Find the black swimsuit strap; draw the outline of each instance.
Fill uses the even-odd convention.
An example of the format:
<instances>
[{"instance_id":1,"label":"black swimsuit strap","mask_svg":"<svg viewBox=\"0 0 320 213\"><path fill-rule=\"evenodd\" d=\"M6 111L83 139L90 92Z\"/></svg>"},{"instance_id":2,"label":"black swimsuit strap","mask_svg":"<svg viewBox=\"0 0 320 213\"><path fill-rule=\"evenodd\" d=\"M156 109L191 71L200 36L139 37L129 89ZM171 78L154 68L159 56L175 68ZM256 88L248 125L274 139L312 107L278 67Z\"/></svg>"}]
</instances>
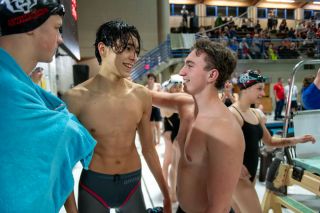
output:
<instances>
[{"instance_id":1,"label":"black swimsuit strap","mask_svg":"<svg viewBox=\"0 0 320 213\"><path fill-rule=\"evenodd\" d=\"M244 122L247 122L244 118L241 113L236 107L232 105L233 108L239 113L241 117ZM252 110L253 114L257 117L258 121L258 124L260 124L260 120L258 115L256 114L255 110Z\"/></svg>"},{"instance_id":2,"label":"black swimsuit strap","mask_svg":"<svg viewBox=\"0 0 320 213\"><path fill-rule=\"evenodd\" d=\"M241 113L240 112L236 107L232 105L232 106L240 115L243 121L245 122L245 120Z\"/></svg>"}]
</instances>

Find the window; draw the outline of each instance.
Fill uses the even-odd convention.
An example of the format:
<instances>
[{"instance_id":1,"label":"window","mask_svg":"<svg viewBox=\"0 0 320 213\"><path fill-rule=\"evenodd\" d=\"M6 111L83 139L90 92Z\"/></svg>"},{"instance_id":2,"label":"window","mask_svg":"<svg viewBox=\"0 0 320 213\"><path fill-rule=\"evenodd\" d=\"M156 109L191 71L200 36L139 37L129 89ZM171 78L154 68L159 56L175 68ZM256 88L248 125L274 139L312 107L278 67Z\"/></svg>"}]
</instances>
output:
<instances>
[{"instance_id":1,"label":"window","mask_svg":"<svg viewBox=\"0 0 320 213\"><path fill-rule=\"evenodd\" d=\"M258 16L257 14L258 17L256 18L267 18L267 9L265 8L258 8Z\"/></svg>"},{"instance_id":2,"label":"window","mask_svg":"<svg viewBox=\"0 0 320 213\"><path fill-rule=\"evenodd\" d=\"M216 16L221 15L222 17L225 16L231 16L236 17L242 15L242 14L247 12L247 7L237 7L219 6L215 6L207 5L206 8L206 15L209 16ZM247 18L247 14L246 14L240 17Z\"/></svg>"},{"instance_id":3,"label":"window","mask_svg":"<svg viewBox=\"0 0 320 213\"><path fill-rule=\"evenodd\" d=\"M223 17L223 16L227 16L226 11L226 6L218 6L217 9L218 7L217 11L218 9L218 17L219 15Z\"/></svg>"},{"instance_id":4,"label":"window","mask_svg":"<svg viewBox=\"0 0 320 213\"><path fill-rule=\"evenodd\" d=\"M247 7L238 7L238 12L237 16L239 16L244 15L241 17L246 18L249 16L247 14L243 15L243 14L247 12Z\"/></svg>"},{"instance_id":5,"label":"window","mask_svg":"<svg viewBox=\"0 0 320 213\"><path fill-rule=\"evenodd\" d=\"M237 15L237 7L228 7L228 16L231 16L236 17Z\"/></svg>"},{"instance_id":6,"label":"window","mask_svg":"<svg viewBox=\"0 0 320 213\"><path fill-rule=\"evenodd\" d=\"M311 19L313 15L313 10L304 10L304 19Z\"/></svg>"},{"instance_id":7,"label":"window","mask_svg":"<svg viewBox=\"0 0 320 213\"><path fill-rule=\"evenodd\" d=\"M195 6L194 4L170 4L170 15L173 16L177 15L181 15L181 11L183 6L184 5L186 6L186 10L190 13L189 14L192 12L196 13L195 12Z\"/></svg>"},{"instance_id":8,"label":"window","mask_svg":"<svg viewBox=\"0 0 320 213\"><path fill-rule=\"evenodd\" d=\"M258 8L258 18L268 18L268 14L272 12L273 10L273 12L277 18L282 19L295 19L294 14L294 9L285 9L267 8Z\"/></svg>"},{"instance_id":9,"label":"window","mask_svg":"<svg viewBox=\"0 0 320 213\"><path fill-rule=\"evenodd\" d=\"M216 6L206 6L206 15L209 16L217 16L216 11Z\"/></svg>"},{"instance_id":10,"label":"window","mask_svg":"<svg viewBox=\"0 0 320 213\"><path fill-rule=\"evenodd\" d=\"M277 18L285 19L286 17L286 9L277 9Z\"/></svg>"},{"instance_id":11,"label":"window","mask_svg":"<svg viewBox=\"0 0 320 213\"><path fill-rule=\"evenodd\" d=\"M286 17L286 19L291 19L291 20L295 19L294 10L295 9L287 9L286 12L287 12Z\"/></svg>"}]
</instances>

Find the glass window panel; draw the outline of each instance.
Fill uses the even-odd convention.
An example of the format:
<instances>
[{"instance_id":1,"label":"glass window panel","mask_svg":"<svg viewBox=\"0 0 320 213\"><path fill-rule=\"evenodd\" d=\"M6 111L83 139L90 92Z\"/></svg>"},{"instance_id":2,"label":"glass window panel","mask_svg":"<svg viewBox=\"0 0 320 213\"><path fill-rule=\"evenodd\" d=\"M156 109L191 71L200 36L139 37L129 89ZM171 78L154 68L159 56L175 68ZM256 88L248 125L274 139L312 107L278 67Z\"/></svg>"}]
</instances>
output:
<instances>
[{"instance_id":1,"label":"glass window panel","mask_svg":"<svg viewBox=\"0 0 320 213\"><path fill-rule=\"evenodd\" d=\"M221 17L226 16L226 6L218 6L218 15L223 16Z\"/></svg>"},{"instance_id":2,"label":"glass window panel","mask_svg":"<svg viewBox=\"0 0 320 213\"><path fill-rule=\"evenodd\" d=\"M285 17L285 9L277 9L277 18L279 18L284 19Z\"/></svg>"},{"instance_id":3,"label":"glass window panel","mask_svg":"<svg viewBox=\"0 0 320 213\"><path fill-rule=\"evenodd\" d=\"M170 15L181 15L181 12L183 5L187 6L186 7L186 11L187 9L190 15L191 12L195 12L195 6L194 4L171 4L170 7Z\"/></svg>"},{"instance_id":4,"label":"glass window panel","mask_svg":"<svg viewBox=\"0 0 320 213\"><path fill-rule=\"evenodd\" d=\"M267 18L266 9L264 8L258 8L258 18Z\"/></svg>"},{"instance_id":5,"label":"glass window panel","mask_svg":"<svg viewBox=\"0 0 320 213\"><path fill-rule=\"evenodd\" d=\"M312 16L312 10L305 10L304 13L304 19L310 19Z\"/></svg>"},{"instance_id":6,"label":"glass window panel","mask_svg":"<svg viewBox=\"0 0 320 213\"><path fill-rule=\"evenodd\" d=\"M215 6L208 6L207 4L206 9L206 15L209 16L216 16L216 13Z\"/></svg>"},{"instance_id":7,"label":"glass window panel","mask_svg":"<svg viewBox=\"0 0 320 213\"><path fill-rule=\"evenodd\" d=\"M228 7L228 16L231 16L236 17L237 15L237 7Z\"/></svg>"},{"instance_id":8,"label":"glass window panel","mask_svg":"<svg viewBox=\"0 0 320 213\"><path fill-rule=\"evenodd\" d=\"M245 13L247 12L247 7L238 7L238 16L240 16ZM241 17L246 18L249 16L246 14Z\"/></svg>"},{"instance_id":9,"label":"glass window panel","mask_svg":"<svg viewBox=\"0 0 320 213\"><path fill-rule=\"evenodd\" d=\"M294 10L295 9L287 9L287 14L286 19L295 19Z\"/></svg>"}]
</instances>

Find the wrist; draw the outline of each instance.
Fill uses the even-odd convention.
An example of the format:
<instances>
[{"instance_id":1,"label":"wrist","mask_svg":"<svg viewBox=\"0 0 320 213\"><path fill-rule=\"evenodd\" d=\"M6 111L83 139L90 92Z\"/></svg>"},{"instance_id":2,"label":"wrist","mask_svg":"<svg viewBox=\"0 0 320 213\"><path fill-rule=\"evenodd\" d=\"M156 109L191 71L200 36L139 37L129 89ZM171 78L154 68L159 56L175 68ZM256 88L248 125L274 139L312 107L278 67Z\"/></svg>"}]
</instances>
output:
<instances>
[{"instance_id":1,"label":"wrist","mask_svg":"<svg viewBox=\"0 0 320 213\"><path fill-rule=\"evenodd\" d=\"M290 143L290 146L294 146L298 143L297 139L293 138L292 139Z\"/></svg>"}]
</instances>

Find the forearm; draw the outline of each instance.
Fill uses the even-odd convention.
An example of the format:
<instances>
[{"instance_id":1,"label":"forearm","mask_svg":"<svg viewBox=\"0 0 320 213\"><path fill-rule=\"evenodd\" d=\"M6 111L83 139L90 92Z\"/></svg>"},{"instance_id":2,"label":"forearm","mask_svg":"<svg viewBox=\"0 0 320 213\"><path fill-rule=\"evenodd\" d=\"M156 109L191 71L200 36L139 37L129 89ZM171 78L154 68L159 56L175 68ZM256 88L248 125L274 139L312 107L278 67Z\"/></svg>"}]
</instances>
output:
<instances>
[{"instance_id":1,"label":"forearm","mask_svg":"<svg viewBox=\"0 0 320 213\"><path fill-rule=\"evenodd\" d=\"M282 147L295 146L297 144L297 140L293 137L289 138L280 138L272 137L271 139L271 143L267 144L270 145L273 147Z\"/></svg>"},{"instance_id":2,"label":"forearm","mask_svg":"<svg viewBox=\"0 0 320 213\"><path fill-rule=\"evenodd\" d=\"M164 197L164 199L170 199L169 196L168 188L164 178L162 172L158 155L155 149L150 149L146 151L142 151L142 153L147 163L149 168L157 182L162 193Z\"/></svg>"},{"instance_id":3,"label":"forearm","mask_svg":"<svg viewBox=\"0 0 320 213\"><path fill-rule=\"evenodd\" d=\"M73 190L72 192L67 199L64 205L65 208L67 213L77 213L78 211L76 205L75 198Z\"/></svg>"}]
</instances>

